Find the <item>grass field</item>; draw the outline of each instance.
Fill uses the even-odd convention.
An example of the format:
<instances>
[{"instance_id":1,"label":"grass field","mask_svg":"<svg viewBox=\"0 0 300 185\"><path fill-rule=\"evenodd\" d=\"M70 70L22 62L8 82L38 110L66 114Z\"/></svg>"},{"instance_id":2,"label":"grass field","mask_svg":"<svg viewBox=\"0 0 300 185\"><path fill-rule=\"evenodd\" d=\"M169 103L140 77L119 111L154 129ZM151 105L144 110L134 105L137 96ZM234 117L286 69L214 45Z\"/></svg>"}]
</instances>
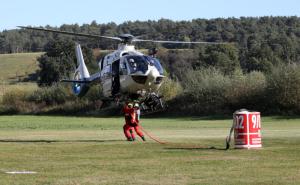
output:
<instances>
[{"instance_id":1,"label":"grass field","mask_svg":"<svg viewBox=\"0 0 300 185\"><path fill-rule=\"evenodd\" d=\"M143 119L142 124L147 131L161 140L169 142L163 146L149 139L145 142L140 141L130 142L125 141L122 132L123 118L95 118L31 116L0 116L0 184L95 184L227 184L300 184L300 119L287 119L279 117L267 117L262 120L263 149L249 150L238 150L232 149L225 151L224 141L231 125L231 120L213 120L197 118L165 118L159 119L151 118ZM7 171L26 171L36 171L38 174L6 174Z\"/></svg>"},{"instance_id":2,"label":"grass field","mask_svg":"<svg viewBox=\"0 0 300 185\"><path fill-rule=\"evenodd\" d=\"M21 81L29 75L35 72L38 68L37 62L36 58L42 54L43 53L19 53L15 54L0 54L0 101L2 97L2 96L5 92L17 89L28 91L32 91L36 89L37 87L36 83L34 82L20 82L21 79Z\"/></svg>"},{"instance_id":3,"label":"grass field","mask_svg":"<svg viewBox=\"0 0 300 185\"><path fill-rule=\"evenodd\" d=\"M27 77L29 74L34 73L37 69L38 67L36 58L42 54L43 53L18 53L16 54L1 54L0 57L0 82L16 82L21 78Z\"/></svg>"}]
</instances>

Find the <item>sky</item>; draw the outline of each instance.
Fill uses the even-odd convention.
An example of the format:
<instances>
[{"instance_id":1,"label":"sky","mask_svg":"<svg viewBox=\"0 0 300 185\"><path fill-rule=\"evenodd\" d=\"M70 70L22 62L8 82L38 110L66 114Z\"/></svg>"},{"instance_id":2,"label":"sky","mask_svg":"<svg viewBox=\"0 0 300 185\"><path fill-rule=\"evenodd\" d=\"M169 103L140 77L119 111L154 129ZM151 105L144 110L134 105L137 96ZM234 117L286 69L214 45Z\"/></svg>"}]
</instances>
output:
<instances>
[{"instance_id":1,"label":"sky","mask_svg":"<svg viewBox=\"0 0 300 185\"><path fill-rule=\"evenodd\" d=\"M163 18L169 19L177 21L182 20L190 20L198 18L204 18L208 19L215 18L239 17L244 16L244 17L277 16L300 16L300 0L204 0L116 0L37 0L0 0L0 31L14 29L18 26L43 26L47 25L54 26L59 26L63 24L73 24L77 23L81 25L85 23L91 23L94 19L98 23L103 23L114 22L118 24L128 21L134 21L157 20Z\"/></svg>"}]
</instances>

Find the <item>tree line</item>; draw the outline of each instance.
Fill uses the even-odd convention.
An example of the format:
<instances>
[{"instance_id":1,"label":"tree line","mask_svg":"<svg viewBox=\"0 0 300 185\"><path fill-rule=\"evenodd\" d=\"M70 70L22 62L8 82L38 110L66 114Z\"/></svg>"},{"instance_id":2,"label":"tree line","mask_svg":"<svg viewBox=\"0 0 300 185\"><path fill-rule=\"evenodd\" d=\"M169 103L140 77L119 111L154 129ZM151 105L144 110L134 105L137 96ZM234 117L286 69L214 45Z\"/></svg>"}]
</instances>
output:
<instances>
[{"instance_id":1,"label":"tree line","mask_svg":"<svg viewBox=\"0 0 300 185\"><path fill-rule=\"evenodd\" d=\"M228 42L233 44L234 48L223 48L215 50L213 56L206 57L205 53L210 52L210 48L194 45L164 44L138 43L136 47L141 48L161 47L166 48L190 48L202 50L199 62L196 66L201 66L205 60L205 64L220 65L213 61L224 59L228 61L230 59L237 60L239 64L244 70L249 72L255 70L268 71L272 65L277 65L281 63L288 63L299 62L300 56L300 18L295 16L293 17L244 17L238 18L196 19L189 21L174 21L166 19L161 19L157 21L137 21L133 22L129 21L118 25L114 23L98 24L95 20L89 24L78 25L78 24L69 25L65 24L59 27L45 26L49 29L57 29L67 31L111 36L116 36L122 33L130 33L136 36L140 36L144 39L169 40L196 41L223 42ZM7 30L0 32L0 53L32 52L39 51L44 51L49 41L70 39L78 42L89 48L114 49L117 47L117 42L110 40L98 40L82 37L76 37L38 31L19 29ZM228 52L233 52L229 57Z\"/></svg>"},{"instance_id":2,"label":"tree line","mask_svg":"<svg viewBox=\"0 0 300 185\"><path fill-rule=\"evenodd\" d=\"M175 21L163 19L156 21L145 21L127 22L118 25L114 23L98 24L95 20L91 24L77 25L63 25L58 28L47 26L46 28L67 31L113 36L123 33L130 33L136 36L140 36L144 39L167 40L200 41L225 42L230 44L214 45L178 45L141 43L137 44L137 48L160 48L157 57L162 63L168 78L161 90L170 104L170 113L190 113L194 115L228 114L239 108L248 108L272 114L286 113L291 114L300 114L300 72L300 17L267 17L253 18L240 17L242 18L214 19L197 19L190 21ZM39 90L33 95L24 95L22 100L16 101L16 107L11 110L18 110L19 106L18 102L27 102L33 107L44 105L48 111L48 99L58 99L53 105L60 104L58 108L59 112L69 106L71 112L74 105L60 99L70 99L77 101L75 97L62 90L62 96L55 98L51 95L58 91L50 88L52 84L68 76L73 72L75 63L74 46L74 41L81 43L88 66L95 69L97 65L91 49L98 48L103 50L116 48L116 42L109 40L97 40L81 37L76 37L30 30L9 30L0 33L0 52L5 53L35 51L45 51L46 53L39 58L38 82L39 86L50 86L43 90ZM94 111L95 98L82 103L78 103L78 111L83 111L89 108ZM95 89L93 96L98 93L99 89ZM7 95L9 102L11 102L10 97L16 97Z\"/></svg>"}]
</instances>

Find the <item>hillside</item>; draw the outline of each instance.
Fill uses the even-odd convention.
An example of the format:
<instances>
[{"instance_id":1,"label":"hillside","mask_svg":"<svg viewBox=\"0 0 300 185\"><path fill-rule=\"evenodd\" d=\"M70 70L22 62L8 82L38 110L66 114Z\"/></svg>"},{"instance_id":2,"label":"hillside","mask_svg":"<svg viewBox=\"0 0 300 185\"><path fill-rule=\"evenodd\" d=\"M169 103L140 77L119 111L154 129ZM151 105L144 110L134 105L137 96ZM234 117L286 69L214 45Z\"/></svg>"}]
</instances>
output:
<instances>
[{"instance_id":1,"label":"hillside","mask_svg":"<svg viewBox=\"0 0 300 185\"><path fill-rule=\"evenodd\" d=\"M38 68L37 62L36 58L42 54L43 53L18 53L16 54L1 54L0 57L0 79L1 83L13 83L23 81L25 77L26 78L31 74L35 73L35 72Z\"/></svg>"}]
</instances>

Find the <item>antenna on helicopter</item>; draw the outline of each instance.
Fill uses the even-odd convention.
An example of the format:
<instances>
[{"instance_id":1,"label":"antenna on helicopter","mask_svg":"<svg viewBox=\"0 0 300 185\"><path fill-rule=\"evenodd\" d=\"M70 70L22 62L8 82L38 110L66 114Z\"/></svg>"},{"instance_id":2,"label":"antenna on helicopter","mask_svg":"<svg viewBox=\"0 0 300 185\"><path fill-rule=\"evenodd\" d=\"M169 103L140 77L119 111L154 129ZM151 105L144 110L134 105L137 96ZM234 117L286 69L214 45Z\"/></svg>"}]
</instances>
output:
<instances>
[{"instance_id":1,"label":"antenna on helicopter","mask_svg":"<svg viewBox=\"0 0 300 185\"><path fill-rule=\"evenodd\" d=\"M158 51L157 48L152 48L148 50L148 55L153 56L151 57L155 57Z\"/></svg>"}]
</instances>

